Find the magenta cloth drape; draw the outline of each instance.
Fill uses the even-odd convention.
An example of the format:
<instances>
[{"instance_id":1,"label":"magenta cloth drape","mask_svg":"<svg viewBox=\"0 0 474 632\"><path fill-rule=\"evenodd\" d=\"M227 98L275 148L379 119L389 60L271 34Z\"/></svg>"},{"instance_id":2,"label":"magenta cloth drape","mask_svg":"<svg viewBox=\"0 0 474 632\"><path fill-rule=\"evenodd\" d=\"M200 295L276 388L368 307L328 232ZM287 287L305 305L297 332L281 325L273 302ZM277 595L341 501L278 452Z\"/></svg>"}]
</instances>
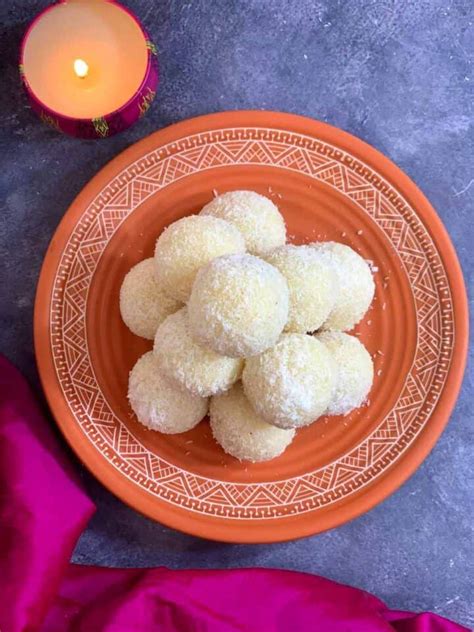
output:
<instances>
[{"instance_id":1,"label":"magenta cloth drape","mask_svg":"<svg viewBox=\"0 0 474 632\"><path fill-rule=\"evenodd\" d=\"M42 416L25 380L8 361L0 358L0 632L61 632L65 631L84 632L245 632L350 632L460 632L466 628L429 613L419 614L391 611L377 598L363 591L335 583L317 576L287 571L260 569L227 570L111 569L80 566L68 563L76 543L95 507L85 493L47 423Z\"/></svg>"}]
</instances>

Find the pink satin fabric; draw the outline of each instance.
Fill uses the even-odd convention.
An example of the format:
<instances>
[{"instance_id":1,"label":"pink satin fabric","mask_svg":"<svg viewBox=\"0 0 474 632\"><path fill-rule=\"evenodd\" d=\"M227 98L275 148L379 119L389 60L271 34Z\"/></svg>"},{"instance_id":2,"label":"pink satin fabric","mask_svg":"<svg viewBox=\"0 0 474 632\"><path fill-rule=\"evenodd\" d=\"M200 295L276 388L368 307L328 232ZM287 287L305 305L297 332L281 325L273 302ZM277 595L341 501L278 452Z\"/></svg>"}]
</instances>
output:
<instances>
[{"instance_id":1,"label":"pink satin fabric","mask_svg":"<svg viewBox=\"0 0 474 632\"><path fill-rule=\"evenodd\" d=\"M432 614L415 614L391 611L377 598L363 591L338 584L317 576L287 571L260 569L227 570L111 569L72 565L69 561L77 540L94 510L51 430L41 413L23 377L4 358L0 359L0 632L135 632L258 632L460 632L468 629Z\"/></svg>"}]
</instances>

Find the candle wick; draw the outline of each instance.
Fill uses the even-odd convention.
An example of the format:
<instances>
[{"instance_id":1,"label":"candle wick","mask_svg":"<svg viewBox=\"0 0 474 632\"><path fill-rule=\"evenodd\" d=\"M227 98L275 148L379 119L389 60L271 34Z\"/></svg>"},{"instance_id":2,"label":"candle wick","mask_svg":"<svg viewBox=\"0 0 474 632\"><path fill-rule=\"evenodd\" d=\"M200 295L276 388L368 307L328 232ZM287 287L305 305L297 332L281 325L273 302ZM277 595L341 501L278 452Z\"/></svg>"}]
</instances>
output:
<instances>
[{"instance_id":1,"label":"candle wick","mask_svg":"<svg viewBox=\"0 0 474 632\"><path fill-rule=\"evenodd\" d=\"M74 60L73 66L75 74L80 78L82 78L86 77L89 71L89 67L87 63L83 60L79 58Z\"/></svg>"}]
</instances>

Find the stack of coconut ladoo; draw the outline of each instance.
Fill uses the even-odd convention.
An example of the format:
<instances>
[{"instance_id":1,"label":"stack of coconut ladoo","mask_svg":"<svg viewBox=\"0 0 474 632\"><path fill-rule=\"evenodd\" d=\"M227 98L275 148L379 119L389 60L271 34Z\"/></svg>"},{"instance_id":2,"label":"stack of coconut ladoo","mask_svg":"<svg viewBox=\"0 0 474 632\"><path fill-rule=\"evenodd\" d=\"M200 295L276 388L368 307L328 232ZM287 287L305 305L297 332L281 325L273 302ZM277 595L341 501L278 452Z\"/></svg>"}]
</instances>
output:
<instances>
[{"instance_id":1,"label":"stack of coconut ladoo","mask_svg":"<svg viewBox=\"0 0 474 632\"><path fill-rule=\"evenodd\" d=\"M286 243L286 225L276 205L270 199L251 191L232 191L216 197L199 212L172 223L157 239L154 257L140 262L125 276L120 293L120 308L124 322L134 334L154 341L154 349L141 357L130 373L128 398L139 422L153 430L168 434L189 431L209 413L213 436L227 453L239 459L257 462L279 457L291 442L297 429L312 423L323 415L344 415L363 404L373 383L373 360L359 339L346 333L362 319L374 296L374 282L369 264L350 247L330 241L297 246Z\"/></svg>"}]
</instances>

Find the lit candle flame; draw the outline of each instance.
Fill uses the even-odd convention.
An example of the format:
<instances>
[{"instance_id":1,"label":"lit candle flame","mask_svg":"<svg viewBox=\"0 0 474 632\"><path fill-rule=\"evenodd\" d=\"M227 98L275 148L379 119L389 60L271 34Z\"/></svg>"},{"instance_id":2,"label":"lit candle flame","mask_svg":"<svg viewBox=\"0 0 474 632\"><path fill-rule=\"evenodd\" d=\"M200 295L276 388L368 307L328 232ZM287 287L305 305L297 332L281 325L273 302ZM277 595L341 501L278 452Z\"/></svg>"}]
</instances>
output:
<instances>
[{"instance_id":1,"label":"lit candle flame","mask_svg":"<svg viewBox=\"0 0 474 632\"><path fill-rule=\"evenodd\" d=\"M89 71L89 67L87 63L83 60L78 58L78 59L74 60L73 66L75 74L80 78L82 78L86 77Z\"/></svg>"}]
</instances>

